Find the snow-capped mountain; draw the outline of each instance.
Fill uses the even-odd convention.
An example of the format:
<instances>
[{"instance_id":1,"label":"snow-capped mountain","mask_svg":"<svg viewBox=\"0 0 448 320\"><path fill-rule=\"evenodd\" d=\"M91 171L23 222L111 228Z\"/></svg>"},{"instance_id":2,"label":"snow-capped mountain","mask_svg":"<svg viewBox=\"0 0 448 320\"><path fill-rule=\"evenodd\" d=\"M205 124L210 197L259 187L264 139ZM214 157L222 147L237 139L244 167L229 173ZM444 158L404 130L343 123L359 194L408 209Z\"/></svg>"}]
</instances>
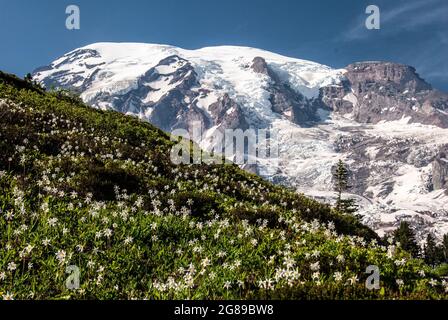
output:
<instances>
[{"instance_id":1,"label":"snow-capped mountain","mask_svg":"<svg viewBox=\"0 0 448 320\"><path fill-rule=\"evenodd\" d=\"M351 171L353 191L362 207L364 222L380 233L394 229L402 219L409 219L421 235L432 231L437 237L448 232L448 95L434 89L417 75L412 67L391 63L371 62L356 63L339 70L313 62L286 57L256 48L226 46L189 50L163 45L124 43L97 43L73 51L34 72L34 78L48 87L60 87L78 90L85 102L99 109L111 109L140 117L167 131L181 128L190 130L193 123L200 122L206 133L198 142L205 149L213 148L213 143L208 138L214 131L228 129L267 128L278 130L279 157L274 164L267 161L256 167L247 168L275 182L295 187L299 191L324 201L332 201L332 171L336 162L342 158L348 163Z\"/></svg>"}]
</instances>

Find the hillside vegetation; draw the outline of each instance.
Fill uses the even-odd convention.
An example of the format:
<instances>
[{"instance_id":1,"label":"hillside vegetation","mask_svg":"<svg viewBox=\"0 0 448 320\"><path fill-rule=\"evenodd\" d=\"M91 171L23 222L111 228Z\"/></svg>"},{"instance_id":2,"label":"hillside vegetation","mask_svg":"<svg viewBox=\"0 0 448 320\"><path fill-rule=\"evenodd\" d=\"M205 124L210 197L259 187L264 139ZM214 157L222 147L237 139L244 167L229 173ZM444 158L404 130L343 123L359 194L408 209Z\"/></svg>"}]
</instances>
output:
<instances>
[{"instance_id":1,"label":"hillside vegetation","mask_svg":"<svg viewBox=\"0 0 448 320\"><path fill-rule=\"evenodd\" d=\"M145 122L118 113L95 110L63 92L47 92L31 83L1 72L0 86L0 298L31 299L333 299L447 298L447 284L439 278L420 260L414 259L396 244L381 242L373 231L360 224L355 217L338 213L331 208L281 187L273 185L232 165L172 165L169 154L173 143L168 135ZM365 285L368 265L378 265L381 275L380 290L368 290ZM72 291L66 288L67 266L76 266L80 271L80 288Z\"/></svg>"}]
</instances>

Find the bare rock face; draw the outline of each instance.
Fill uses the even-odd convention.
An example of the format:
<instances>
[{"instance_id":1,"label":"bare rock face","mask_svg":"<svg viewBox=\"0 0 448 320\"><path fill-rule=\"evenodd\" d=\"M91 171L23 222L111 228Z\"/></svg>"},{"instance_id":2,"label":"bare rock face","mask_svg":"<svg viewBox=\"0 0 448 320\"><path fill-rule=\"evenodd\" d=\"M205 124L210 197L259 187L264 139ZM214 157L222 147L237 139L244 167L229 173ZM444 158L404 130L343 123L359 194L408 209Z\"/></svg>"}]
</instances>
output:
<instances>
[{"instance_id":1,"label":"bare rock face","mask_svg":"<svg viewBox=\"0 0 448 320\"><path fill-rule=\"evenodd\" d=\"M333 111L342 114L348 114L354 112L354 105L351 101L344 99L350 90L350 83L346 80L339 85L336 85L324 87L320 89L319 101L321 102L324 107L329 107Z\"/></svg>"},{"instance_id":2,"label":"bare rock face","mask_svg":"<svg viewBox=\"0 0 448 320\"><path fill-rule=\"evenodd\" d=\"M255 57L252 62L252 66L251 67L254 72L266 75L267 76L275 83L279 83L281 81L280 80L276 74L268 65L265 59L261 57Z\"/></svg>"},{"instance_id":3,"label":"bare rock face","mask_svg":"<svg viewBox=\"0 0 448 320\"><path fill-rule=\"evenodd\" d=\"M245 130L249 128L249 126L245 118L239 105L234 101L230 98L228 94L226 94L216 102L210 105L209 110L216 125L220 124L220 128L224 129L240 129Z\"/></svg>"},{"instance_id":4,"label":"bare rock face","mask_svg":"<svg viewBox=\"0 0 448 320\"><path fill-rule=\"evenodd\" d=\"M445 189L448 193L448 146L447 146L439 152L432 164L432 183L434 190L438 190Z\"/></svg>"},{"instance_id":5,"label":"bare rock face","mask_svg":"<svg viewBox=\"0 0 448 320\"><path fill-rule=\"evenodd\" d=\"M88 69L97 69L87 77L82 72L74 73L70 70L65 70L54 73L51 78L46 78L42 83L47 88L51 88L55 87L69 89L73 89L75 84L81 83L81 85L77 85L77 90L81 92L87 89L97 74L100 66L104 65L104 63L95 64L93 65L83 64L79 66ZM33 72L34 76L39 76L41 72L54 69L58 69L61 65L74 63L78 60L92 58L101 56L96 50L86 49L78 49L64 56L64 58L56 64L49 66L40 67Z\"/></svg>"},{"instance_id":6,"label":"bare rock face","mask_svg":"<svg viewBox=\"0 0 448 320\"><path fill-rule=\"evenodd\" d=\"M192 89L198 85L197 75L191 63L186 60L174 55L161 60L156 66L150 69L142 76L137 81L135 88L124 94L118 94L112 95L102 92L95 97L95 105L105 104L112 105L113 109L124 113L140 115L161 129L169 132L178 129L184 129L191 132L192 123L200 122L203 128L207 129L212 125L210 121L203 111L191 102L200 94ZM164 70L172 70L172 72L166 71L163 74L158 71L160 67L165 67Z\"/></svg>"},{"instance_id":7,"label":"bare rock face","mask_svg":"<svg viewBox=\"0 0 448 320\"><path fill-rule=\"evenodd\" d=\"M153 92L157 98L153 98L156 102L152 102L150 98L144 99L140 101L148 101L148 106L152 108L149 121L164 130L169 131L180 128L184 129L188 129L189 125L189 119L194 119L194 121L201 121L205 127L208 125L207 119L203 116L201 111L194 106L190 106L188 102L194 99L198 94L191 90L197 83L197 75L194 69L188 61L176 56L172 56L160 61L159 66L170 66L177 67L173 73L169 74L158 74L156 67L151 69L147 73L139 82L147 84L138 87L146 87L149 92ZM158 100L157 99L160 95L161 88L151 86L152 83L159 83L163 81L167 82L165 86L173 88L167 92Z\"/></svg>"},{"instance_id":8,"label":"bare rock face","mask_svg":"<svg viewBox=\"0 0 448 320\"><path fill-rule=\"evenodd\" d=\"M347 71L346 77L354 86L354 90L361 93L372 84L391 86L397 89L397 91L403 91L408 90L413 92L417 92L432 89L432 87L419 77L414 68L409 66L399 64L383 62L364 62L349 65L346 69Z\"/></svg>"},{"instance_id":9,"label":"bare rock face","mask_svg":"<svg viewBox=\"0 0 448 320\"><path fill-rule=\"evenodd\" d=\"M271 106L273 111L284 116L289 120L295 123L303 126L307 126L314 122L319 120L317 113L317 105L307 99L301 94L294 90L286 83L281 81L274 71L268 66L264 58L260 57L256 57L253 61L252 66L253 71L267 76L271 79L271 84L268 90L271 94L270 98Z\"/></svg>"},{"instance_id":10,"label":"bare rock face","mask_svg":"<svg viewBox=\"0 0 448 320\"><path fill-rule=\"evenodd\" d=\"M270 76L270 72L267 64L264 58L260 57L255 57L253 60L251 69L252 68L254 72L259 73Z\"/></svg>"},{"instance_id":11,"label":"bare rock face","mask_svg":"<svg viewBox=\"0 0 448 320\"><path fill-rule=\"evenodd\" d=\"M346 80L339 86L326 87L321 90L321 101L333 110L342 114L350 114L353 119L362 123L377 123L381 121L390 121L406 119L410 124L414 122L448 128L448 113L444 112L448 109L448 95L435 90L421 78L412 67L399 64L382 62L365 62L349 65L346 69Z\"/></svg>"}]
</instances>

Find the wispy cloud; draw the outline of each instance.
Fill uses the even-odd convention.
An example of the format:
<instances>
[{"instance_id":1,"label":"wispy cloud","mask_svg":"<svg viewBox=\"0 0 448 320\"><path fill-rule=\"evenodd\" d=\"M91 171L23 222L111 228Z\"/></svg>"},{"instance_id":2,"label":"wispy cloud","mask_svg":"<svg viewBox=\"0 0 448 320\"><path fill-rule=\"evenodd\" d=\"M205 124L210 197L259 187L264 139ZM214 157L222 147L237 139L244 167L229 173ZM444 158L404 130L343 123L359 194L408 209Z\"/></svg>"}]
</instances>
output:
<instances>
[{"instance_id":1,"label":"wispy cloud","mask_svg":"<svg viewBox=\"0 0 448 320\"><path fill-rule=\"evenodd\" d=\"M399 6L389 7L378 4L381 12L381 35L390 35L413 30L416 28L431 25L448 24L448 2L445 0L415 0L403 2ZM347 41L353 41L366 39L372 36L376 32L366 29L365 24L366 14L359 16L355 23L350 26L343 34L340 40Z\"/></svg>"},{"instance_id":2,"label":"wispy cloud","mask_svg":"<svg viewBox=\"0 0 448 320\"><path fill-rule=\"evenodd\" d=\"M417 69L417 71L430 81L434 81L444 82L448 81L448 62L445 54L448 52L448 35L441 33L436 33L434 39L429 39L420 45L418 50L413 51L415 52L408 52L404 58L412 63Z\"/></svg>"},{"instance_id":3,"label":"wispy cloud","mask_svg":"<svg viewBox=\"0 0 448 320\"><path fill-rule=\"evenodd\" d=\"M366 14L361 11L358 17L335 41L346 47L353 47L366 46L370 48L377 43L378 47L391 45L389 49L385 47L385 55L395 61L404 63L414 66L423 77L430 82L446 89L448 84L448 0L420 0L394 1L372 0L370 4L376 4L381 10L381 30L368 30L365 26Z\"/></svg>"},{"instance_id":4,"label":"wispy cloud","mask_svg":"<svg viewBox=\"0 0 448 320\"><path fill-rule=\"evenodd\" d=\"M388 11L384 12L382 16L382 22L385 23L389 22L389 21L400 17L404 15L408 16L412 16L414 19L414 12L421 9L425 7L436 5L436 4L442 2L439 0L416 0L414 1L410 1L402 5L393 8Z\"/></svg>"}]
</instances>

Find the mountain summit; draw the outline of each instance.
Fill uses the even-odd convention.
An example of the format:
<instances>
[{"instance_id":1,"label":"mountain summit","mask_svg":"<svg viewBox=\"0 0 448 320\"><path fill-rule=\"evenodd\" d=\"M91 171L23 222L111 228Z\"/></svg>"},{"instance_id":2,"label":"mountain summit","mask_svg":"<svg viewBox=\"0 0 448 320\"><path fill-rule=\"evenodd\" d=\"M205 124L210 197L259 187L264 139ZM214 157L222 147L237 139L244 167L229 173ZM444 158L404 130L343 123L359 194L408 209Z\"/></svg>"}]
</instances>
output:
<instances>
[{"instance_id":1,"label":"mountain summit","mask_svg":"<svg viewBox=\"0 0 448 320\"><path fill-rule=\"evenodd\" d=\"M200 123L206 133L196 142L204 149L214 148L209 138L215 132L230 129L265 128L278 130L279 157L275 166L268 161L259 166L248 168L271 181L294 187L299 191L323 201L333 201L332 172L337 161L342 158L350 167L352 191L360 204L365 223L380 233L395 229L401 220L410 220L417 229L420 237L429 232L440 236L448 232L448 161L446 157L448 146L448 95L434 89L420 77L413 67L387 62L367 62L355 63L338 70L313 62L290 58L256 48L225 46L189 50L163 45L128 43L97 43L69 52L49 65L36 70L32 76L47 87L59 87L77 90L85 102L98 109L118 111L140 117L168 132L178 129L192 130L193 123Z\"/></svg>"}]
</instances>

